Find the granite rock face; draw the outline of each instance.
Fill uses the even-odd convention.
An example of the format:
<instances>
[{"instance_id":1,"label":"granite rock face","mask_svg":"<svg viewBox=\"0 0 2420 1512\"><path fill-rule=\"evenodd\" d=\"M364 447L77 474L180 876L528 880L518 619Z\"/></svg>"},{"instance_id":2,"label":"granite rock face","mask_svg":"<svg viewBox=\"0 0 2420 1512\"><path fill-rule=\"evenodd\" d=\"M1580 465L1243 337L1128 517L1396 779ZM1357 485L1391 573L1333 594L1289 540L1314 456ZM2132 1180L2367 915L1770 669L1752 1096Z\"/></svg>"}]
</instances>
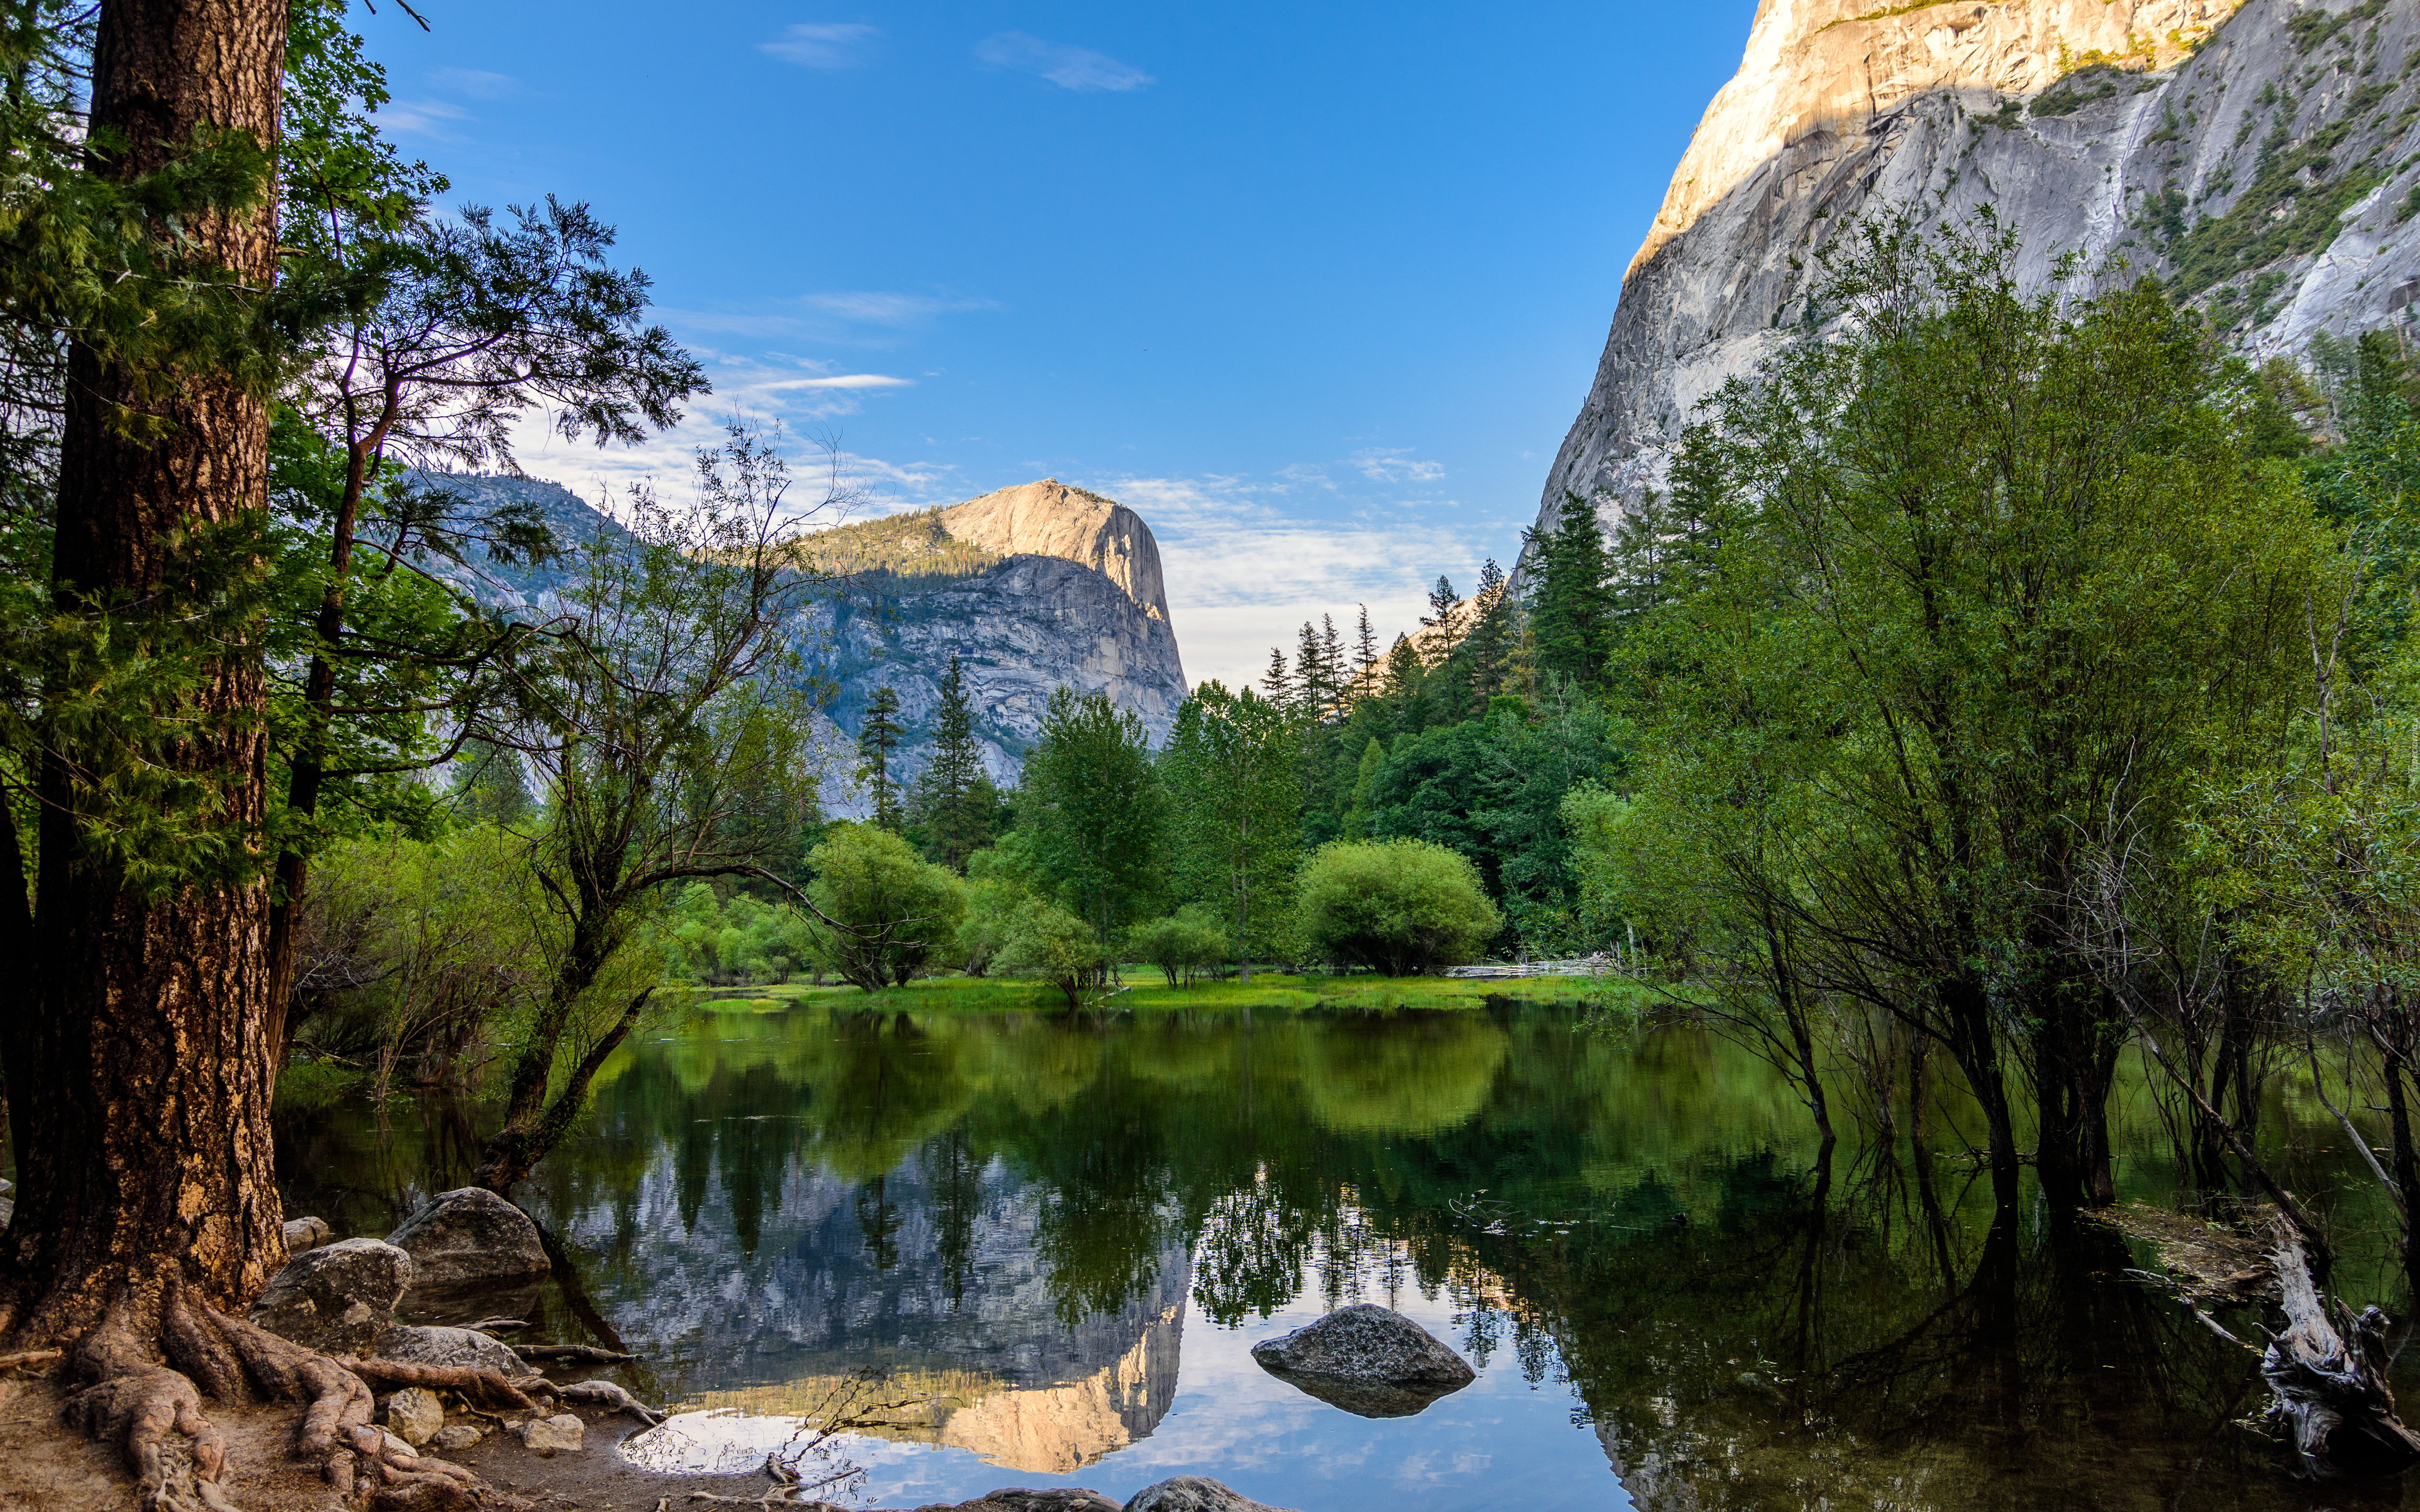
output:
<instances>
[{"instance_id":1,"label":"granite rock face","mask_svg":"<svg viewBox=\"0 0 2420 1512\"><path fill-rule=\"evenodd\" d=\"M2364 15L2348 0L2005 0L1882 8L1869 0L1763 0L1739 73L1710 106L1624 283L1595 382L1546 480L1539 520L1549 526L1567 490L1596 499L1606 517L1666 484L1674 449L1698 403L1787 343L1822 336L1837 316L1813 303L1817 248L1860 220L1907 214L1918 228L1962 224L1985 205L2020 236L2019 279L2038 292L2058 278L2061 254L2081 253L2085 270L2061 286L2078 293L2152 273L2198 309L2248 358L2304 353L2319 331L2340 335L2412 319L2420 291L2420 220L2405 208L2420 181L2419 7L2391 3Z\"/></svg>"},{"instance_id":2,"label":"granite rock face","mask_svg":"<svg viewBox=\"0 0 2420 1512\"><path fill-rule=\"evenodd\" d=\"M1081 693L1101 692L1140 718L1155 744L1164 739L1187 691L1156 538L1140 516L1111 500L1046 478L927 514L947 539L972 550L976 569L927 572L909 562L847 573L845 584L809 609L805 625L817 671L833 688L829 720L818 720L818 744L828 751L824 807L839 817L862 817L871 810L848 776L855 766L854 737L874 690L888 686L899 693L904 738L894 761L894 775L911 780L927 760L941 685L952 655L961 661L986 770L1003 785L1018 777L1051 692L1063 684ZM618 527L565 487L526 478L423 473L416 481L458 495L472 510L532 507L566 544L614 533ZM563 585L558 570L481 563L478 572L433 559L423 565L489 605L543 615Z\"/></svg>"}]
</instances>

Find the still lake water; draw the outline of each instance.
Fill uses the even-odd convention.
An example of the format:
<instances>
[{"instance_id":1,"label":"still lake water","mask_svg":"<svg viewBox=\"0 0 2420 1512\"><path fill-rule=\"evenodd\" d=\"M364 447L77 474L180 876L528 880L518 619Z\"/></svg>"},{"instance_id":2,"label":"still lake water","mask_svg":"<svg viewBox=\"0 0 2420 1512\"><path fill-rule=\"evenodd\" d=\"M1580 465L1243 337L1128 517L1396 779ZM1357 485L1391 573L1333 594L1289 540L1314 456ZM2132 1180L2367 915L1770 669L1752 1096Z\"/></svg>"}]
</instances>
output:
<instances>
[{"instance_id":1,"label":"still lake water","mask_svg":"<svg viewBox=\"0 0 2420 1512\"><path fill-rule=\"evenodd\" d=\"M1377 1016L862 1014L841 1000L769 1012L697 1011L610 1064L588 1122L518 1193L564 1257L535 1306L542 1335L641 1352L617 1377L644 1396L690 1411L686 1462L744 1468L787 1439L794 1417L869 1368L902 1407L847 1444L871 1504L917 1505L1010 1486L1086 1485L1121 1498L1169 1474L1209 1474L1261 1501L1299 1509L2174 1508L2396 1506L2400 1486L2296 1487L2266 1443L2229 1425L2262 1401L2252 1360L2124 1273L2148 1256L2100 1227L2061 1225L2037 1204L1997 1228L1956 1106L1938 1099L1921 1145L1907 1136L1820 1162L1806 1115L1770 1069L1694 1031L1595 1034L1572 1011L1533 1007ZM442 1105L336 1106L281 1119L279 1157L288 1212L325 1215L340 1233L383 1234L427 1194L461 1183L480 1116ZM1260 1371L1249 1345L1363 1299L1400 1308L1466 1352L1481 1379L1414 1417L1370 1421L1322 1404ZM2262 1131L2301 1196L2333 1216L2344 1291L2405 1317L2366 1179L2322 1110L2281 1090ZM2123 1196L2172 1200L2174 1177L2152 1103L2133 1084L2118 1106Z\"/></svg>"}]
</instances>

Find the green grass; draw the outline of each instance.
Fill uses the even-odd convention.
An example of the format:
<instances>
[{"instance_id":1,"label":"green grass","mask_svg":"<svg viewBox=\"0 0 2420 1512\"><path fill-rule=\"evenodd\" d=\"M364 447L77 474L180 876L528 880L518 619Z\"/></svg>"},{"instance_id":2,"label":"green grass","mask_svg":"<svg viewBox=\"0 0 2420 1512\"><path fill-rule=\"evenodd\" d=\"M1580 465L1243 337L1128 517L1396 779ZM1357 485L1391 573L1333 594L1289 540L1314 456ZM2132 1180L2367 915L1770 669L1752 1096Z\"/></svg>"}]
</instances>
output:
<instances>
[{"instance_id":1,"label":"green grass","mask_svg":"<svg viewBox=\"0 0 2420 1512\"><path fill-rule=\"evenodd\" d=\"M1204 980L1190 987L1170 988L1156 968L1129 966L1122 972L1124 985L1087 1002L1092 1009L1150 1012L1258 1010L1282 1011L1375 1011L1481 1009L1491 998L1533 1002L1590 1003L1611 1007L1648 1003L1653 995L1639 985L1615 977L1601 980L1541 978L1511 980L1477 980L1431 977L1303 976L1257 973L1249 987L1235 980ZM1064 996L1047 984L1017 979L943 977L870 995L856 989L762 989L765 994L787 992L792 999L809 995L829 1006L884 1011L1065 1011ZM747 1006L708 1003L710 1011L741 1011Z\"/></svg>"}]
</instances>

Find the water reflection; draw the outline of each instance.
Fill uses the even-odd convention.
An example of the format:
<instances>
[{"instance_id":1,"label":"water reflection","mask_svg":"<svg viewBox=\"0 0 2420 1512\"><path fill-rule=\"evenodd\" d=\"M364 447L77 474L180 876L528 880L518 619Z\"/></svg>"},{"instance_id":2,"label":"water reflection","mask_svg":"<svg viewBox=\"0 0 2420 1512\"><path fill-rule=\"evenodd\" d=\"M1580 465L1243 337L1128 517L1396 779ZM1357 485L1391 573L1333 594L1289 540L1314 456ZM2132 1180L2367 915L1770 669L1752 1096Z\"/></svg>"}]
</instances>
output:
<instances>
[{"instance_id":1,"label":"water reflection","mask_svg":"<svg viewBox=\"0 0 2420 1512\"><path fill-rule=\"evenodd\" d=\"M1040 1014L911 1018L822 1011L706 1016L612 1063L586 1134L520 1192L566 1258L540 1326L644 1353L628 1384L694 1412L692 1438L762 1459L836 1381L871 1366L912 1402L864 1431L877 1494L932 1501L980 1493L1006 1468L1125 1493L1171 1473L1212 1473L1267 1502L1321 1509L1404 1504L1709 1508L2298 1505L2265 1443L2229 1426L2255 1401L2249 1361L2123 1272L2140 1261L2112 1231L2030 1210L1995 1219L1953 1098L1882 1151L1824 1158L1767 1067L1688 1033L1621 1041L1580 1032L1572 1013L1506 1008L1489 1014L1068 1020ZM1251 1366L1244 1347L1350 1299L1407 1309L1482 1366L1481 1381L1412 1419L1368 1423L1308 1399ZM288 1207L376 1233L467 1167L461 1112L435 1106L281 1128ZM2343 1285L2400 1310L2391 1260L2361 1236L2380 1221L2324 1114L2281 1094L2263 1124L2293 1187L2333 1212ZM2168 1199L2174 1179L2149 1106L2132 1098L2117 1110L2127 1196ZM2333 1491L2336 1507L2397 1493Z\"/></svg>"}]
</instances>

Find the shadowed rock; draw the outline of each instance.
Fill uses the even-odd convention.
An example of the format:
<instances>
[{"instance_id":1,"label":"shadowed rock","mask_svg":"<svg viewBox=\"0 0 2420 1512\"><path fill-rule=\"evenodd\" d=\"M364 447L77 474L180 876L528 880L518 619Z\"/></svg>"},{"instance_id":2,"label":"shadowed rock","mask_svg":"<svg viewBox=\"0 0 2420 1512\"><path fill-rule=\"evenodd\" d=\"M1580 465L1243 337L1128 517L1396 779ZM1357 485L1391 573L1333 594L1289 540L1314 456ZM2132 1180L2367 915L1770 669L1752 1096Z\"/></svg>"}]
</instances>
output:
<instances>
[{"instance_id":1,"label":"shadowed rock","mask_svg":"<svg viewBox=\"0 0 2420 1512\"><path fill-rule=\"evenodd\" d=\"M481 1188L462 1188L437 1196L388 1236L388 1242L410 1254L416 1269L415 1286L435 1292L471 1286L522 1283L548 1274L551 1267L534 1222L504 1197Z\"/></svg>"},{"instance_id":2,"label":"shadowed rock","mask_svg":"<svg viewBox=\"0 0 2420 1512\"><path fill-rule=\"evenodd\" d=\"M412 1258L399 1247L375 1239L356 1238L309 1251L290 1261L265 1287L247 1315L253 1323L299 1344L332 1354L364 1355L391 1324L396 1304L416 1275Z\"/></svg>"},{"instance_id":3,"label":"shadowed rock","mask_svg":"<svg viewBox=\"0 0 2420 1512\"><path fill-rule=\"evenodd\" d=\"M1253 1345L1251 1355L1270 1374L1330 1405L1367 1418L1414 1415L1437 1399L1470 1383L1476 1374L1461 1356L1409 1318L1375 1304L1363 1304L1337 1310L1300 1330Z\"/></svg>"},{"instance_id":4,"label":"shadowed rock","mask_svg":"<svg viewBox=\"0 0 2420 1512\"><path fill-rule=\"evenodd\" d=\"M393 1328L380 1343L379 1353L383 1358L417 1365L491 1370L511 1379L526 1373L530 1369L511 1348L489 1335L467 1328L404 1325Z\"/></svg>"}]
</instances>

